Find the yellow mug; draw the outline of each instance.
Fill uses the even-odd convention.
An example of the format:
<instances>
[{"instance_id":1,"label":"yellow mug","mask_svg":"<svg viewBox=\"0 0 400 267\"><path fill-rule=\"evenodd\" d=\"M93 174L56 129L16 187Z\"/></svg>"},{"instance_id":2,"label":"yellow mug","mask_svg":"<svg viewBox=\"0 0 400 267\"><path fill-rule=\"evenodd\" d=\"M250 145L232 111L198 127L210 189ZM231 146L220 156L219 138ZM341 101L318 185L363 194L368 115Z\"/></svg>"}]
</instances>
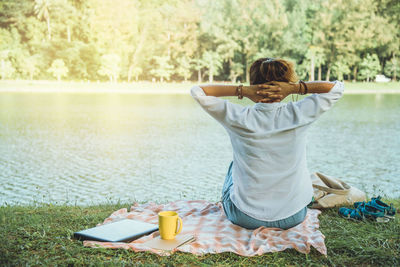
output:
<instances>
[{"instance_id":1,"label":"yellow mug","mask_svg":"<svg viewBox=\"0 0 400 267\"><path fill-rule=\"evenodd\" d=\"M182 229L183 224L182 223L182 219L177 215L179 214L173 211L163 211L158 213L159 228L161 239L170 240L174 239L176 235L180 233ZM179 220L179 224L178 226L178 222Z\"/></svg>"}]
</instances>

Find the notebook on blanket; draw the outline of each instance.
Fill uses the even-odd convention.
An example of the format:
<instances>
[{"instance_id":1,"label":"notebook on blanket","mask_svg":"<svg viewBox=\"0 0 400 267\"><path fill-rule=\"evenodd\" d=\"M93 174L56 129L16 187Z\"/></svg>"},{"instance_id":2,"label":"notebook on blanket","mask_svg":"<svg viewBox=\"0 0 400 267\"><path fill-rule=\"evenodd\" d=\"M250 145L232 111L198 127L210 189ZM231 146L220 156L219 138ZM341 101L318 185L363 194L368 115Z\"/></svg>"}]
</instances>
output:
<instances>
[{"instance_id":1,"label":"notebook on blanket","mask_svg":"<svg viewBox=\"0 0 400 267\"><path fill-rule=\"evenodd\" d=\"M153 232L159 230L158 225L143 222L135 220L127 219L117 221L88 229L77 232L74 233L74 237L80 240L90 240L106 242L129 242L133 240L137 239L145 235L151 234Z\"/></svg>"},{"instance_id":2,"label":"notebook on blanket","mask_svg":"<svg viewBox=\"0 0 400 267\"><path fill-rule=\"evenodd\" d=\"M159 236L149 240L142 244L150 248L156 249L159 250L165 250L170 251L183 245L187 244L196 240L194 236L192 235L178 235L172 240L164 240Z\"/></svg>"}]
</instances>

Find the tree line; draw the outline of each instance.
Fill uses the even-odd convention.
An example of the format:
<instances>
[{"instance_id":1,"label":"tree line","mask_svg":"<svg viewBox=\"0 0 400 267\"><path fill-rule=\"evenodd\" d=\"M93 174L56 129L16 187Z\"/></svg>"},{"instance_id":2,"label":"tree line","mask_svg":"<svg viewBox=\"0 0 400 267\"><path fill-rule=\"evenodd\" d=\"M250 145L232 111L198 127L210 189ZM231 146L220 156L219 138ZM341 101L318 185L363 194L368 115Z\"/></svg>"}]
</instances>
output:
<instances>
[{"instance_id":1,"label":"tree line","mask_svg":"<svg viewBox=\"0 0 400 267\"><path fill-rule=\"evenodd\" d=\"M378 74L384 74L395 81L400 69L398 58L400 47L400 1L396 0L258 0L108 0L0 0L0 79L58 79L94 81L101 80L114 82L121 81L157 80L162 81L212 80L249 81L248 71L252 62L259 57L277 57L292 60L300 77L305 80L338 80L371 81Z\"/></svg>"}]
</instances>

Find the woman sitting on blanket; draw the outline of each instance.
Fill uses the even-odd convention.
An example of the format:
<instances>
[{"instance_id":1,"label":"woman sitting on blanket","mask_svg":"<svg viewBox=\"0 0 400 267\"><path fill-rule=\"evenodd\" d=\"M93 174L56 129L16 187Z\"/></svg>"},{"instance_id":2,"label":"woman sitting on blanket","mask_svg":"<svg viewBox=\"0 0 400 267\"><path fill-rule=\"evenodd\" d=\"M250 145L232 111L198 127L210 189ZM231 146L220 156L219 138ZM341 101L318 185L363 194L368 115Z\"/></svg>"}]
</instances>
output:
<instances>
[{"instance_id":1,"label":"woman sitting on blanket","mask_svg":"<svg viewBox=\"0 0 400 267\"><path fill-rule=\"evenodd\" d=\"M194 86L191 90L192 95L202 108L221 124L229 134L233 150L233 160L229 167L223 187L222 196L222 204L226 215L231 222L249 229L254 229L261 226L287 229L295 226L304 221L307 211L307 206L312 199L313 190L306 158L306 136L308 128L323 113L332 107L334 103L342 97L344 87L342 82L299 82L292 63L282 59L262 58L255 61L250 68L250 86L222 85L208 85ZM257 104L250 106L242 106L217 97L236 96L240 99L246 97ZM282 99L292 94L308 94L313 93L298 102L279 103Z\"/></svg>"}]
</instances>

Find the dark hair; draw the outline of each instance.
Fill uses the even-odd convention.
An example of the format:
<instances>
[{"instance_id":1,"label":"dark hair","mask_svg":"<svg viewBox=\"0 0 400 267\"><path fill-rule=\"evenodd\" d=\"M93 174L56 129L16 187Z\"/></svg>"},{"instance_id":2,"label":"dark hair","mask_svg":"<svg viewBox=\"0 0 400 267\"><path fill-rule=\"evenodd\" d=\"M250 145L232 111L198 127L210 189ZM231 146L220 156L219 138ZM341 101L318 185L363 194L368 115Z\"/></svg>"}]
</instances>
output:
<instances>
[{"instance_id":1,"label":"dark hair","mask_svg":"<svg viewBox=\"0 0 400 267\"><path fill-rule=\"evenodd\" d=\"M260 84L273 81L290 82L297 82L298 80L296 72L295 72L293 63L286 60L281 59L267 58L260 58L253 63L250 68L250 85Z\"/></svg>"}]
</instances>

